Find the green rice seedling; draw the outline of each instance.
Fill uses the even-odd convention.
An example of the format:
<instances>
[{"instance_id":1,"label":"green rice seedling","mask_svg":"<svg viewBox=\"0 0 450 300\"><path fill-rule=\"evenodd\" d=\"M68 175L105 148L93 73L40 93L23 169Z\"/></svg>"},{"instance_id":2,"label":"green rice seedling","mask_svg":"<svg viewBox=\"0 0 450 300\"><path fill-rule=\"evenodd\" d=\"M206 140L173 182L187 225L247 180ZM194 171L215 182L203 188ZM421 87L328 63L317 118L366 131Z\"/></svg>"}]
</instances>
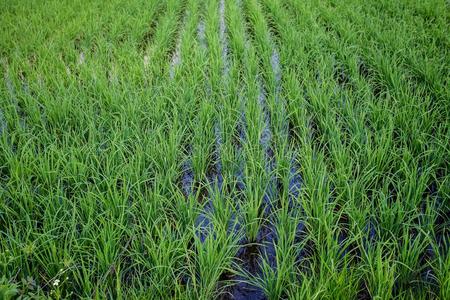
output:
<instances>
[{"instance_id":1,"label":"green rice seedling","mask_svg":"<svg viewBox=\"0 0 450 300\"><path fill-rule=\"evenodd\" d=\"M449 112L448 5L444 0L359 1L225 0L107 1L1 1L0 7L0 298L103 299L213 299L217 298L298 299L449 299L449 209L450 181L448 160L450 145ZM207 234L199 235L198 219L208 219Z\"/></svg>"}]
</instances>

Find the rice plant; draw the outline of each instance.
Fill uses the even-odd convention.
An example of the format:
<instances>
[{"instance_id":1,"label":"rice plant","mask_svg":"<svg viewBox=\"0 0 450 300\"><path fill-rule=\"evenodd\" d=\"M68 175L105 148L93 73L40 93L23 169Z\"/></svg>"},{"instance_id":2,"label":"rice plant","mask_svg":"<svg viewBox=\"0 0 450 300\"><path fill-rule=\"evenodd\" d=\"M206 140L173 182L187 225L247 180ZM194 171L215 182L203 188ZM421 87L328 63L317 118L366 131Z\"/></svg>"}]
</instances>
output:
<instances>
[{"instance_id":1,"label":"rice plant","mask_svg":"<svg viewBox=\"0 0 450 300\"><path fill-rule=\"evenodd\" d=\"M16 0L0 2L0 279L0 299L410 299L450 299L450 71L449 3L443 0L347 0L228 0L34 1Z\"/></svg>"}]
</instances>

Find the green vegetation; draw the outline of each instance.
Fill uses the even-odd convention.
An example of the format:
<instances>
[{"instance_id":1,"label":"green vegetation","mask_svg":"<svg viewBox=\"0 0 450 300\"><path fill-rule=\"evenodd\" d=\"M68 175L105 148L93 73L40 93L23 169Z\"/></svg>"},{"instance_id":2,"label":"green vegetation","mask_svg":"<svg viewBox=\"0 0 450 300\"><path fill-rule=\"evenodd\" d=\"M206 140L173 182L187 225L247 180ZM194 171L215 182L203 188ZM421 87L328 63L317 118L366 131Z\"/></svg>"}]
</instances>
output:
<instances>
[{"instance_id":1,"label":"green vegetation","mask_svg":"<svg viewBox=\"0 0 450 300\"><path fill-rule=\"evenodd\" d=\"M0 61L2 74L0 82L0 298L167 299L281 299L450 299L450 8L446 0L325 0L229 0L33 1L17 0L0 2Z\"/></svg>"}]
</instances>

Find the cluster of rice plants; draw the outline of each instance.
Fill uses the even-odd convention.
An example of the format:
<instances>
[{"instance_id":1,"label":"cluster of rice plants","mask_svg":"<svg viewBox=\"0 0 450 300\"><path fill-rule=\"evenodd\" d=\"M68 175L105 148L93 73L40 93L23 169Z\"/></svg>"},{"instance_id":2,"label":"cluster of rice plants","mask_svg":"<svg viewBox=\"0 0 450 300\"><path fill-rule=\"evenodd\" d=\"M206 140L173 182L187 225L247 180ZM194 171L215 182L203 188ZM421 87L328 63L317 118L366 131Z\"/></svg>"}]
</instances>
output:
<instances>
[{"instance_id":1,"label":"cluster of rice plants","mask_svg":"<svg viewBox=\"0 0 450 300\"><path fill-rule=\"evenodd\" d=\"M443 0L324 0L218 0L42 1L10 0L0 4L0 299L441 299L450 299L450 4Z\"/></svg>"}]
</instances>

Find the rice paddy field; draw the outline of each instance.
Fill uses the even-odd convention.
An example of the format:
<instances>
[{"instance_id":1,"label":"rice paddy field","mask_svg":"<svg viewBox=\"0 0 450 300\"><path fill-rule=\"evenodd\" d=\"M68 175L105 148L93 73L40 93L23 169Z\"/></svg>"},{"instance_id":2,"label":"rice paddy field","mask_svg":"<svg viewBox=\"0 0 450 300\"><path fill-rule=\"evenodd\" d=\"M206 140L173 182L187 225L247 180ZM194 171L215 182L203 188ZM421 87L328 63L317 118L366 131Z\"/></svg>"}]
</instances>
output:
<instances>
[{"instance_id":1,"label":"rice paddy field","mask_svg":"<svg viewBox=\"0 0 450 300\"><path fill-rule=\"evenodd\" d=\"M0 1L0 299L450 299L450 9L448 1L440 0L132 0L128 1L40 0Z\"/></svg>"}]
</instances>

